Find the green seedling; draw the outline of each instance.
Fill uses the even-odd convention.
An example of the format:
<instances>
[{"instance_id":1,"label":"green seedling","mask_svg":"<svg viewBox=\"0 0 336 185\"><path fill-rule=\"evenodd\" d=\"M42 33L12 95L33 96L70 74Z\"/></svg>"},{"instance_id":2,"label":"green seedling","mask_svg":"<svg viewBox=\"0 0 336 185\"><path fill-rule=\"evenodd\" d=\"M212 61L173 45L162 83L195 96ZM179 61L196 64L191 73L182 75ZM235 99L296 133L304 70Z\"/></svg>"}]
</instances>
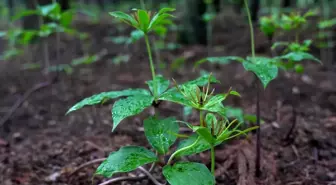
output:
<instances>
[{"instance_id":1,"label":"green seedling","mask_svg":"<svg viewBox=\"0 0 336 185\"><path fill-rule=\"evenodd\" d=\"M163 164L162 173L170 185L183 185L187 184L200 185L215 185L214 171L215 167L215 147L223 142L241 135L245 135L250 131L256 129L257 127L248 128L244 130L240 130L240 124L235 121L228 121L226 114L227 109L222 103L229 96L240 96L239 93L231 89L224 93L219 94L215 94L213 89L210 88L212 83L220 83L211 74L202 76L194 80L179 84L174 80L174 86L170 87L171 82L162 76L155 73L148 36L150 32L171 22L172 15L170 13L174 9L166 8L162 8L158 13L154 14L144 10L136 10L135 13L130 15L122 12L115 12L109 13L114 17L126 23L143 32L148 52L149 64L152 74L152 79L146 82L148 89L129 89L117 91L103 92L84 99L69 109L67 113L83 108L84 106L102 104L114 99L118 98L113 105L112 110L113 132L120 124L125 119L139 114L149 107L155 107L155 115L149 117L144 120L144 128L145 136L155 152L139 146L127 146L120 148L117 152L112 152L109 156L97 169L95 174L107 177L111 177L117 173L132 171L139 167L150 163L155 164ZM182 121L178 121L175 117L161 118L158 115L158 108L161 101L166 101L189 107L199 112L199 124L195 125ZM183 156L197 154L206 150L211 150L211 169L209 170L204 164L193 162L182 162L178 159ZM179 123L186 125L195 133L191 135L183 135L179 133ZM185 138L180 143L175 151L171 147L179 137ZM164 156L169 157L168 162L161 160ZM162 184L157 181L156 184Z\"/></svg>"}]
</instances>

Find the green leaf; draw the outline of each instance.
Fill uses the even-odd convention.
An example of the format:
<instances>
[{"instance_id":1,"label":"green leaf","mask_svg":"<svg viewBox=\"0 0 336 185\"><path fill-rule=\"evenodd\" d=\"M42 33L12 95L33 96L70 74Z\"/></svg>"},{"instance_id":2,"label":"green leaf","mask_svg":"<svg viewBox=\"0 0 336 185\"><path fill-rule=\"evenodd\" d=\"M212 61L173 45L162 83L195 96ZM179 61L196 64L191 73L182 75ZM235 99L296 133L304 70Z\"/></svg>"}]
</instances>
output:
<instances>
[{"instance_id":1,"label":"green leaf","mask_svg":"<svg viewBox=\"0 0 336 185\"><path fill-rule=\"evenodd\" d=\"M95 174L102 175L107 178L112 177L115 173L122 172L127 172L132 171L141 166L150 163L154 162L158 160L156 155L152 152L143 147L135 146L126 146L121 148L117 151L116 152L112 152L106 160L100 164L95 173Z\"/></svg>"},{"instance_id":2,"label":"green leaf","mask_svg":"<svg viewBox=\"0 0 336 185\"><path fill-rule=\"evenodd\" d=\"M7 35L7 31L0 31L0 38L5 37Z\"/></svg>"},{"instance_id":3,"label":"green leaf","mask_svg":"<svg viewBox=\"0 0 336 185\"><path fill-rule=\"evenodd\" d=\"M140 30L133 30L131 33L131 35L128 41L127 42L128 44L133 43L139 40L144 37L144 32Z\"/></svg>"},{"instance_id":4,"label":"green leaf","mask_svg":"<svg viewBox=\"0 0 336 185\"><path fill-rule=\"evenodd\" d=\"M214 126L215 128L217 124L217 119L215 115L216 114L211 113L207 113L205 118L205 122L207 126L208 129L210 129Z\"/></svg>"},{"instance_id":5,"label":"green leaf","mask_svg":"<svg viewBox=\"0 0 336 185\"><path fill-rule=\"evenodd\" d=\"M225 56L221 57L208 57L200 60L195 63L194 67L197 67L201 64L205 62L209 62L215 64L228 64L232 62L230 61L234 61L243 62L244 60L243 58L235 56Z\"/></svg>"},{"instance_id":6,"label":"green leaf","mask_svg":"<svg viewBox=\"0 0 336 185\"><path fill-rule=\"evenodd\" d=\"M123 12L119 11L114 11L116 12L110 12L109 14L114 17L125 23L130 25L136 28L139 28L139 26L136 20L131 16Z\"/></svg>"},{"instance_id":7,"label":"green leaf","mask_svg":"<svg viewBox=\"0 0 336 185\"><path fill-rule=\"evenodd\" d=\"M306 52L291 52L283 56L278 57L281 59L284 59L293 61L298 62L304 60L310 60L315 61L321 63L321 61L312 55Z\"/></svg>"},{"instance_id":8,"label":"green leaf","mask_svg":"<svg viewBox=\"0 0 336 185\"><path fill-rule=\"evenodd\" d=\"M272 45L271 49L273 50L280 46L287 46L290 44L287 42L282 42L278 41L280 42L276 42Z\"/></svg>"},{"instance_id":9,"label":"green leaf","mask_svg":"<svg viewBox=\"0 0 336 185\"><path fill-rule=\"evenodd\" d=\"M73 59L71 63L72 66L76 66L84 64L91 64L98 61L101 58L97 55L93 55L89 56L85 56L80 58Z\"/></svg>"},{"instance_id":10,"label":"green leaf","mask_svg":"<svg viewBox=\"0 0 336 185\"><path fill-rule=\"evenodd\" d=\"M184 106L183 109L183 120L187 120L188 119L188 115L189 116L192 114L193 108L189 106Z\"/></svg>"},{"instance_id":11,"label":"green leaf","mask_svg":"<svg viewBox=\"0 0 336 185\"><path fill-rule=\"evenodd\" d=\"M41 15L44 16L51 16L51 17L56 19L59 14L60 14L61 10L61 8L59 4L57 3L53 3L45 5L42 6L38 6L38 9Z\"/></svg>"},{"instance_id":12,"label":"green leaf","mask_svg":"<svg viewBox=\"0 0 336 185\"><path fill-rule=\"evenodd\" d=\"M170 14L166 12L173 11L176 9L166 8L159 10L159 13L155 14L153 18L152 18L148 27L149 30L151 30L155 28L157 26L166 24L166 21L170 19L167 18L170 18L175 17Z\"/></svg>"},{"instance_id":13,"label":"green leaf","mask_svg":"<svg viewBox=\"0 0 336 185\"><path fill-rule=\"evenodd\" d=\"M149 95L142 95L138 94L138 95L131 96L124 99L121 99L115 102L112 109L113 127L112 131L116 130L115 129L122 120L128 117L136 115L140 113L145 109L152 105L154 99L155 98Z\"/></svg>"},{"instance_id":14,"label":"green leaf","mask_svg":"<svg viewBox=\"0 0 336 185\"><path fill-rule=\"evenodd\" d=\"M196 185L214 185L215 183L215 179L214 177L209 170L204 164L191 162L179 162L172 165L174 166L166 165L163 169L163 174L169 183L169 184L174 185L185 185L189 184Z\"/></svg>"},{"instance_id":15,"label":"green leaf","mask_svg":"<svg viewBox=\"0 0 336 185\"><path fill-rule=\"evenodd\" d=\"M21 18L33 15L38 15L39 13L39 11L37 10L23 10L25 11L21 11L17 14L12 17L12 21L15 21L21 19Z\"/></svg>"},{"instance_id":16,"label":"green leaf","mask_svg":"<svg viewBox=\"0 0 336 185\"><path fill-rule=\"evenodd\" d=\"M242 109L240 108L235 108L227 106L226 107L226 117L231 118L235 118L240 122L244 122L244 113Z\"/></svg>"},{"instance_id":17,"label":"green leaf","mask_svg":"<svg viewBox=\"0 0 336 185\"><path fill-rule=\"evenodd\" d=\"M165 154L169 151L169 147L176 141L178 132L179 132L179 126L174 117L172 117L160 120L155 117L152 116L144 120L144 131L147 139L153 148L161 154Z\"/></svg>"},{"instance_id":18,"label":"green leaf","mask_svg":"<svg viewBox=\"0 0 336 185\"><path fill-rule=\"evenodd\" d=\"M243 62L243 65L246 71L251 71L256 74L256 75L261 81L265 89L267 87L268 83L277 77L278 73L278 68L277 66L272 59L263 57L256 57L254 61L250 61L253 60L249 58L249 59Z\"/></svg>"},{"instance_id":19,"label":"green leaf","mask_svg":"<svg viewBox=\"0 0 336 185\"><path fill-rule=\"evenodd\" d=\"M142 10L137 10L138 20L140 27L141 30L145 33L149 32L148 31L149 24L150 22L150 18L147 12L148 11Z\"/></svg>"},{"instance_id":20,"label":"green leaf","mask_svg":"<svg viewBox=\"0 0 336 185\"><path fill-rule=\"evenodd\" d=\"M143 89L127 89L125 90L117 91L103 92L84 99L79 102L73 106L68 110L66 114L79 109L85 106L90 105L100 104L101 103L108 100L118 98L123 96L142 95L150 95L150 94L147 90Z\"/></svg>"},{"instance_id":21,"label":"green leaf","mask_svg":"<svg viewBox=\"0 0 336 185\"><path fill-rule=\"evenodd\" d=\"M336 25L336 18L332 18L334 19L324 20L320 22L319 21L318 28L323 29L330 28Z\"/></svg>"},{"instance_id":22,"label":"green leaf","mask_svg":"<svg viewBox=\"0 0 336 185\"><path fill-rule=\"evenodd\" d=\"M187 155L191 155L203 152L204 151L208 150L212 147L211 146L205 139L201 137L197 143L191 148L187 150L181 152L176 155L176 157L186 156ZM181 141L178 146L177 149L178 150L182 148L189 146L194 143L199 136L197 135L199 134L193 134L188 138L184 140Z\"/></svg>"},{"instance_id":23,"label":"green leaf","mask_svg":"<svg viewBox=\"0 0 336 185\"><path fill-rule=\"evenodd\" d=\"M185 106L194 107L195 109L195 105L188 99L182 94L176 90L171 91L171 88L170 90L162 94L159 98L159 100L168 101L180 104ZM182 86L184 87L183 90L194 90L191 88L196 86L194 86Z\"/></svg>"},{"instance_id":24,"label":"green leaf","mask_svg":"<svg viewBox=\"0 0 336 185\"><path fill-rule=\"evenodd\" d=\"M151 92L154 93L154 83L156 83L157 88L156 92L158 93L158 97L159 96L163 93L169 88L170 83L171 82L160 75L157 75L154 80L151 80L146 82L148 85Z\"/></svg>"},{"instance_id":25,"label":"green leaf","mask_svg":"<svg viewBox=\"0 0 336 185\"><path fill-rule=\"evenodd\" d=\"M215 143L215 139L212 135L209 129L205 127L195 126L192 127L192 128L194 132L195 132L206 141L211 145L213 145Z\"/></svg>"},{"instance_id":26,"label":"green leaf","mask_svg":"<svg viewBox=\"0 0 336 185\"><path fill-rule=\"evenodd\" d=\"M70 11L66 11L61 14L60 20L60 24L64 27L69 27L71 24L73 19L74 13L72 10L68 10Z\"/></svg>"}]
</instances>

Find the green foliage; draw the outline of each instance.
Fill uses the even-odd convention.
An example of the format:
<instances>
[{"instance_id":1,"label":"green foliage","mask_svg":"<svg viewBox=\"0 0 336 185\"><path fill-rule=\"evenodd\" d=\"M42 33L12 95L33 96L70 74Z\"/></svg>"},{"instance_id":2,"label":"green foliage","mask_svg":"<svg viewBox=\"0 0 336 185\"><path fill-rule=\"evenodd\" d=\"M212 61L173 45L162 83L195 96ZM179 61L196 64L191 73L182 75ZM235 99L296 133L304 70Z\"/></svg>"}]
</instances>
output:
<instances>
[{"instance_id":1,"label":"green foliage","mask_svg":"<svg viewBox=\"0 0 336 185\"><path fill-rule=\"evenodd\" d=\"M243 63L244 68L248 71L252 71L259 79L262 83L264 87L265 88L266 88L270 81L271 81L277 77L278 73L278 68L274 59L263 57L255 57L253 61L252 58L249 58L245 61Z\"/></svg>"},{"instance_id":2,"label":"green foliage","mask_svg":"<svg viewBox=\"0 0 336 185\"><path fill-rule=\"evenodd\" d=\"M153 16L152 16L151 12L145 10L139 9L134 9L135 12L131 15L129 15L123 12L118 11L112 12L110 12L110 15L131 26L139 30L140 30L146 34L154 30L161 29L163 27L172 23L170 19L170 18L174 17L168 12L172 12L176 9L168 8L162 8L158 13Z\"/></svg>"},{"instance_id":3,"label":"green foliage","mask_svg":"<svg viewBox=\"0 0 336 185\"><path fill-rule=\"evenodd\" d=\"M181 185L185 184L202 185L213 185L215 184L215 180L213 176L206 166L204 164L189 162L181 162L177 163L172 166L168 165L163 168L163 174L167 180L171 185Z\"/></svg>"},{"instance_id":4,"label":"green foliage","mask_svg":"<svg viewBox=\"0 0 336 185\"><path fill-rule=\"evenodd\" d=\"M143 89L127 89L125 90L117 91L103 92L84 99L77 103L73 106L67 111L67 114L73 111L80 109L85 106L90 105L102 104L103 103L109 100L125 96L144 95L149 95L149 93L147 90Z\"/></svg>"},{"instance_id":5,"label":"green foliage","mask_svg":"<svg viewBox=\"0 0 336 185\"><path fill-rule=\"evenodd\" d=\"M121 148L117 151L116 152L112 152L106 160L100 164L96 171L96 174L101 175L105 177L112 177L115 173L122 172L127 172L132 171L139 167L140 166L150 163L155 162L158 160L156 155L152 152L148 150L145 148L137 146L126 146Z\"/></svg>"},{"instance_id":6,"label":"green foliage","mask_svg":"<svg viewBox=\"0 0 336 185\"><path fill-rule=\"evenodd\" d=\"M163 93L169 88L170 82L170 81L164 78L160 75L157 75L154 80L147 81L146 83L148 84L149 88L153 95L154 95L154 84L158 85L155 87L157 88L156 91L158 94L156 95L160 96Z\"/></svg>"},{"instance_id":7,"label":"green foliage","mask_svg":"<svg viewBox=\"0 0 336 185\"><path fill-rule=\"evenodd\" d=\"M155 116L151 116L144 120L144 130L148 141L158 154L166 155L172 152L170 148L179 136L185 138L179 145L176 151L173 152L163 170L163 174L171 185L183 185L187 183L198 184L207 184L211 185L215 183L215 178L204 165L190 162L186 163L178 162L172 165L172 160L177 157L199 153L211 149L211 153L214 154L214 147L229 139L243 135L257 127L253 127L243 130L239 130L241 123L229 122L226 116L230 114L229 110L223 105L223 101L230 95L236 96L240 96L239 92L234 91L230 88L226 93L217 94L210 90L210 85L219 81L210 74L203 75L197 79L188 81L179 85L175 81L175 87L169 88L171 82L160 75L156 75L153 63L150 43L148 37L148 33L152 31L155 32L163 38L167 30L167 25L172 25L170 18L174 16L168 13L174 10L170 8L163 8L153 16L151 12L143 10L134 10L134 13L130 15L119 11L109 13L114 17L138 29L132 33L134 38L132 42L143 37L145 38L149 60L149 64L152 74L152 79L146 82L149 90L141 89L131 89L120 91L107 92L94 95L81 101L73 106L68 113L81 108L87 105L94 105L104 103L109 100L121 97L126 97L117 101L113 104L112 111L113 127L112 131L114 131L121 121L129 117L137 115L144 111L147 108L151 106L155 107ZM145 164L159 162L157 156L145 148L144 147L123 147L119 151L111 153L108 159L103 162L98 168L96 174L100 174L106 177L110 177L119 172L129 172ZM158 118L158 107L161 101L166 101L176 103L184 106L188 113L194 109L198 110L200 114L200 125L193 125L183 121L192 131L197 133L190 136L179 133L179 128L178 121L171 117L164 119ZM237 60L241 62L245 62L245 60L239 57L217 57L204 59L211 61L218 61L222 63L228 63L229 60ZM126 38L118 38L117 43L131 42ZM212 155L211 163L213 172L215 162L214 155ZM231 112L231 116L241 117L241 115ZM206 115L205 120L202 114Z\"/></svg>"},{"instance_id":8,"label":"green foliage","mask_svg":"<svg viewBox=\"0 0 336 185\"><path fill-rule=\"evenodd\" d=\"M243 58L235 56L225 56L223 57L208 57L200 60L195 63L195 67L197 67L201 64L205 62L208 62L216 64L216 63L219 64L228 64L232 61L234 61L243 62L244 60Z\"/></svg>"},{"instance_id":9,"label":"green foliage","mask_svg":"<svg viewBox=\"0 0 336 185\"><path fill-rule=\"evenodd\" d=\"M157 118L153 116L144 120L144 126L145 134L147 139L151 145L157 152L161 154L165 154L169 151L169 147L174 143L177 138L177 135L179 131L179 126L175 118L172 117L164 119L157 119Z\"/></svg>"},{"instance_id":10,"label":"green foliage","mask_svg":"<svg viewBox=\"0 0 336 185\"><path fill-rule=\"evenodd\" d=\"M136 115L140 113L145 109L151 106L154 100L153 96L147 95L133 95L135 96L130 96L124 99L121 99L115 102L113 106L112 111L113 127L112 132L117 127L122 120L128 117Z\"/></svg>"}]
</instances>

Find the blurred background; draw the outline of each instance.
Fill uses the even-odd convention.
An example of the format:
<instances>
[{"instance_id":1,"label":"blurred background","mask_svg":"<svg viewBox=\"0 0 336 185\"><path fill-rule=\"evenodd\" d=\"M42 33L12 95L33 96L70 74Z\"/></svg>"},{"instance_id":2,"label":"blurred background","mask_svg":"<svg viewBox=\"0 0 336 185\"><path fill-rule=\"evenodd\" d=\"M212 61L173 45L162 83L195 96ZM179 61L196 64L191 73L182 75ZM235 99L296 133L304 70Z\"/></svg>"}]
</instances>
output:
<instances>
[{"instance_id":1,"label":"blurred background","mask_svg":"<svg viewBox=\"0 0 336 185\"><path fill-rule=\"evenodd\" d=\"M70 107L84 98L100 92L133 88L147 88L145 82L151 78L143 35L127 25L111 17L108 12L115 11L132 12L134 7L156 12L164 7L176 8L174 22L167 29L150 35L155 65L159 73L180 83L211 72L222 83L215 86L217 92L226 92L230 87L242 94L241 98L230 98L225 103L230 109L230 116L245 120L247 125L254 125L252 118L256 111L256 91L254 75L237 62L227 60L213 64L205 63L198 67L194 66L196 62L207 57L236 56L245 57L251 55L250 32L243 0L2 0L0 7L0 185L68 185L91 184L94 167L86 168L75 174L70 173L82 163L102 157L124 145L138 145L149 146L143 134L142 120L148 115L148 111L139 116L128 119L112 134L111 104L85 108L69 115L64 115ZM252 185L256 184L279 185L336 185L336 79L335 45L336 33L336 0L248 0L254 29L255 47L257 56L272 57L279 56L288 49L302 48L321 61L322 65L308 57L301 63L292 66L294 70L279 70L279 75L260 95L261 116L263 123L261 127L262 139L262 179L254 179L255 134L250 134L247 140L236 140L228 142L218 149L216 176L218 185ZM182 120L193 122L197 121L197 115L188 109L165 102L159 108L164 116L175 116ZM195 156L194 160L206 162L210 154L206 153ZM118 184L152 184L146 179L133 182L121 182ZM96 177L93 184L99 184L104 179ZM157 171L158 179L162 178Z\"/></svg>"}]
</instances>

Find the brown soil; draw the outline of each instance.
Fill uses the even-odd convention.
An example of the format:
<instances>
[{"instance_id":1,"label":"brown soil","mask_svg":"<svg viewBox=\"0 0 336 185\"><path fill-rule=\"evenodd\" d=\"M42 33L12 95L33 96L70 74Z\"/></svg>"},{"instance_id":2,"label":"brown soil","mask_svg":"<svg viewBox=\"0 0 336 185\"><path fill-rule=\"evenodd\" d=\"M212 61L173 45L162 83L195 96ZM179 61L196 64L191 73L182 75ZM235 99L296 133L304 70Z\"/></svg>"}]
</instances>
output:
<instances>
[{"instance_id":1,"label":"brown soil","mask_svg":"<svg viewBox=\"0 0 336 185\"><path fill-rule=\"evenodd\" d=\"M0 185L73 185L90 184L96 165L85 168L70 176L71 172L80 165L91 160L107 156L109 152L113 151L124 145L148 145L141 128L141 121L148 113L123 121L116 131L111 134L111 105L100 107L87 107L65 117L65 113L70 106L87 96L104 91L117 90L134 87L146 87L144 81L151 79L143 43L139 42L128 50L103 39L111 34L116 35L123 33L117 31L114 25L104 24L92 25L85 23L78 23L77 27L91 35L90 53L96 53L106 48L108 54L96 63L75 69L75 73L71 75L61 73L57 82L32 93L5 123L0 126ZM336 90L335 71L325 70L318 64L306 64L306 70L303 76L282 73L261 95L262 118L266 121L261 127L262 137L262 178L254 179L255 134L251 134L246 140L235 140L218 148L217 153L217 183L225 185L251 185L255 184L276 185L331 185L336 183ZM7 114L13 104L29 89L36 84L45 82L46 78L38 71L19 70L24 58L9 62L2 62L0 74L0 118ZM229 99L228 104L242 107L248 113L255 113L255 88L253 84L253 75L244 71L241 65L233 63L228 65L212 67L215 75L223 82L215 88L224 91L231 86L243 95L241 99ZM223 46L217 51L213 51L213 55L238 55L243 56L249 53L249 35L246 25L238 25L228 19L225 23L231 27L220 25L216 26L214 36L215 44ZM192 62L206 55L206 48L199 46L189 46L173 51L162 52L161 57L169 63L174 59L181 56L188 57L187 62L183 68L174 72L165 71L164 75L169 78L173 77L180 82L196 77L198 73L192 71ZM62 37L60 64L82 55L79 42L67 37ZM113 64L108 60L123 52L128 52L131 56L129 63L118 65ZM293 118L292 97L300 101L295 109L297 124L291 137L285 142L286 133L290 130ZM257 32L257 53L265 56L268 47L266 39ZM165 115L181 116L179 112L169 104L164 104L159 110ZM54 38L49 38L50 61L55 64L55 47ZM197 156L195 160L206 162L209 156L206 152ZM148 179L120 184L152 184ZM34 62L42 59L39 48L32 48L36 56ZM295 96L291 93L294 86L301 92ZM93 184L102 182L102 178L96 177Z\"/></svg>"}]
</instances>

